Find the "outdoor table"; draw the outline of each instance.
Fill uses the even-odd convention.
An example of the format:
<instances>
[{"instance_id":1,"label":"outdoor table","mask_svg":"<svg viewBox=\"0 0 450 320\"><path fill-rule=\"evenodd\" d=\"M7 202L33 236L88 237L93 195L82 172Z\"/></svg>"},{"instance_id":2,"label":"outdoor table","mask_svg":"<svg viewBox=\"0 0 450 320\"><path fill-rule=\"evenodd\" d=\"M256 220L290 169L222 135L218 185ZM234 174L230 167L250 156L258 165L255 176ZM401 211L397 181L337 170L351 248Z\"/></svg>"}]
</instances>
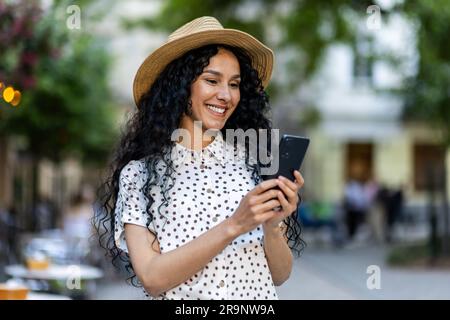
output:
<instances>
[{"instance_id":1,"label":"outdoor table","mask_svg":"<svg viewBox=\"0 0 450 320\"><path fill-rule=\"evenodd\" d=\"M87 299L93 295L96 289L95 280L99 279L103 277L103 272L101 269L87 265L59 265L51 264L47 269L39 270L29 269L23 265L18 264L14 265L5 266L5 273L14 278L18 278L30 281L42 281L48 284L48 287L54 289L50 291L77 299Z\"/></svg>"},{"instance_id":2,"label":"outdoor table","mask_svg":"<svg viewBox=\"0 0 450 320\"><path fill-rule=\"evenodd\" d=\"M61 295L51 294L36 292L29 292L27 295L27 299L25 300L71 300L71 298L67 296Z\"/></svg>"},{"instance_id":3,"label":"outdoor table","mask_svg":"<svg viewBox=\"0 0 450 320\"><path fill-rule=\"evenodd\" d=\"M41 270L31 270L22 265L16 264L18 265L10 265L5 267L5 273L13 277L18 278L26 279L47 280L67 280L72 277L78 277L82 280L93 280L98 279L103 277L103 271L95 267L90 266L86 265L50 265L47 269Z\"/></svg>"}]
</instances>

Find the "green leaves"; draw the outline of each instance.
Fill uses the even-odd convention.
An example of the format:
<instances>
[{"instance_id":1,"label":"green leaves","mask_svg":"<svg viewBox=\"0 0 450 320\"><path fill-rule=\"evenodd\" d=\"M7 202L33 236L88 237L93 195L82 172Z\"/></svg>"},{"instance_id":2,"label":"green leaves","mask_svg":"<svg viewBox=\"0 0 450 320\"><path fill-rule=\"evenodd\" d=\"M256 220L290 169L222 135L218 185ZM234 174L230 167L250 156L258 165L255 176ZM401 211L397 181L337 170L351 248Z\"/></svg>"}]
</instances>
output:
<instances>
[{"instance_id":1,"label":"green leaves","mask_svg":"<svg viewBox=\"0 0 450 320\"><path fill-rule=\"evenodd\" d=\"M35 85L23 91L23 99L20 106L12 110L3 110L0 130L3 134L24 136L28 142L28 151L38 158L45 157L58 162L68 156L75 156L90 162L102 162L108 157L113 141L117 135L114 120L116 110L113 106L110 89L107 82L110 59L105 49L106 45L87 33L70 34L68 29L54 23L54 13L61 8L55 7L46 16L42 16L36 23L29 47L38 58L32 74L36 80ZM14 53L15 46L7 49ZM61 1L61 6L66 3Z\"/></svg>"},{"instance_id":2,"label":"green leaves","mask_svg":"<svg viewBox=\"0 0 450 320\"><path fill-rule=\"evenodd\" d=\"M418 62L418 71L416 75L408 79L405 88L406 107L405 108L405 118L412 120L425 120L434 128L440 130L442 135L441 140L445 146L450 147L450 43L447 38L450 32L450 12L447 1L434 1L417 0L405 2L403 9L409 18L417 24L417 48L420 58Z\"/></svg>"}]
</instances>

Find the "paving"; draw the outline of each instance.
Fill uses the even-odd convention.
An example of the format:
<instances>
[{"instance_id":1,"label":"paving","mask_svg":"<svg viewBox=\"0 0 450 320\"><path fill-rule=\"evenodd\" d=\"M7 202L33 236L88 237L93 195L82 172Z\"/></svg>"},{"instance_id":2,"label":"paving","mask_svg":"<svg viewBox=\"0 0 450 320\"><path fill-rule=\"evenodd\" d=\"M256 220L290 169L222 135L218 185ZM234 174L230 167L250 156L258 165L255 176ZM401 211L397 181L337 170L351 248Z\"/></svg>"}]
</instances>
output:
<instances>
[{"instance_id":1,"label":"paving","mask_svg":"<svg viewBox=\"0 0 450 320\"><path fill-rule=\"evenodd\" d=\"M386 265L385 258L387 251L387 247L363 245L359 247L350 247L337 250L333 249L319 249L313 248L307 249L302 257L296 261L290 279L278 289L280 299L371 299L399 299L403 300L416 299L450 299L450 270L417 270L394 268ZM377 266L379 271L379 285L374 288L372 280L375 273L368 266ZM367 283L369 278L369 287Z\"/></svg>"}]
</instances>

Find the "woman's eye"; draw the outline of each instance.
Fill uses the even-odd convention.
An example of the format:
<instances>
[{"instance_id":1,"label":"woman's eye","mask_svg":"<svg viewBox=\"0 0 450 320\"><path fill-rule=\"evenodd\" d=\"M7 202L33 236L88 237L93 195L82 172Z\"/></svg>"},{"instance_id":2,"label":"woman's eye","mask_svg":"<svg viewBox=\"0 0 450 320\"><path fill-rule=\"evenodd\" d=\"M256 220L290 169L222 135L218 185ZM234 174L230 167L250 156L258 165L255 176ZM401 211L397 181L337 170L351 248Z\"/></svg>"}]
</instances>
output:
<instances>
[{"instance_id":1,"label":"woman's eye","mask_svg":"<svg viewBox=\"0 0 450 320\"><path fill-rule=\"evenodd\" d=\"M216 80L206 79L207 82L214 84L218 83L217 82Z\"/></svg>"},{"instance_id":2,"label":"woman's eye","mask_svg":"<svg viewBox=\"0 0 450 320\"><path fill-rule=\"evenodd\" d=\"M238 88L239 87L239 83L234 83L230 85L234 88Z\"/></svg>"}]
</instances>

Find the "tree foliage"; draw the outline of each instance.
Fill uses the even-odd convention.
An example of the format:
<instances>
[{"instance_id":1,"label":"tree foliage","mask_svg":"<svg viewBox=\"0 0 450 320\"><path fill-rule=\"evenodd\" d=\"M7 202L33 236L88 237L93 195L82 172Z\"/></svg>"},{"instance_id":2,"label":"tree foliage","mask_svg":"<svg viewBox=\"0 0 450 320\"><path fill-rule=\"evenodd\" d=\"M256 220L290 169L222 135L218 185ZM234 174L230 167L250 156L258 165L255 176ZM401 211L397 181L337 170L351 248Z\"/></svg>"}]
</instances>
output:
<instances>
[{"instance_id":1,"label":"tree foliage","mask_svg":"<svg viewBox=\"0 0 450 320\"><path fill-rule=\"evenodd\" d=\"M0 37L11 39L0 53L0 70L1 80L22 90L23 100L17 109L0 104L0 130L3 134L25 136L28 144L27 150L36 158L46 157L57 162L70 155L74 155L88 161L101 161L105 159L115 136L113 121L114 112L107 80L110 60L102 41L81 30L70 30L66 27L65 19L58 18L57 13L63 11L68 2L55 0L53 7L44 13L35 1L20 1L15 4L3 6L3 13L10 11L10 20L1 19ZM11 34L16 35L14 28L22 18L20 25L28 26L14 38Z\"/></svg>"},{"instance_id":2,"label":"tree foliage","mask_svg":"<svg viewBox=\"0 0 450 320\"><path fill-rule=\"evenodd\" d=\"M417 43L417 49L419 56L417 73L406 81L404 92L406 105L405 112L406 118L410 120L425 120L434 128L440 130L442 143L446 148L450 148L450 43L448 39L450 32L450 8L447 1L443 0L430 1L422 0L407 1L397 9L406 14L416 27Z\"/></svg>"}]
</instances>

